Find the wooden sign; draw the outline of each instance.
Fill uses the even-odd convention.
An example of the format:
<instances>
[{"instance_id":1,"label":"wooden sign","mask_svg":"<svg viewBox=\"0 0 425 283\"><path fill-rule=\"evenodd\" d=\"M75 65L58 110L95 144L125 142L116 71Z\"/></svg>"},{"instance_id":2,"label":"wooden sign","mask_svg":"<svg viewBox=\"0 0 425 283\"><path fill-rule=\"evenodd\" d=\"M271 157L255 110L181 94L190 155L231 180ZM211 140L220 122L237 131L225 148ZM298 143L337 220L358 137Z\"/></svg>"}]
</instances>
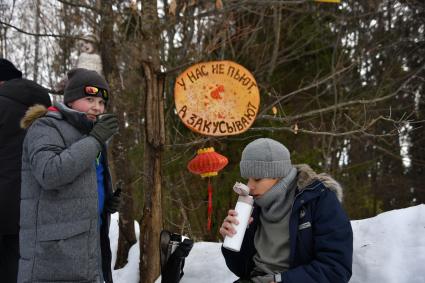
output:
<instances>
[{"instance_id":1,"label":"wooden sign","mask_svg":"<svg viewBox=\"0 0 425 283\"><path fill-rule=\"evenodd\" d=\"M234 135L239 134L247 130L253 123L256 117L259 107L260 100L258 87L255 79L249 71L242 66L231 61L213 61L209 62L201 63L192 66L179 75L176 80L174 90L176 110L180 118L187 127L196 132L210 136L217 136Z\"/></svg>"}]
</instances>

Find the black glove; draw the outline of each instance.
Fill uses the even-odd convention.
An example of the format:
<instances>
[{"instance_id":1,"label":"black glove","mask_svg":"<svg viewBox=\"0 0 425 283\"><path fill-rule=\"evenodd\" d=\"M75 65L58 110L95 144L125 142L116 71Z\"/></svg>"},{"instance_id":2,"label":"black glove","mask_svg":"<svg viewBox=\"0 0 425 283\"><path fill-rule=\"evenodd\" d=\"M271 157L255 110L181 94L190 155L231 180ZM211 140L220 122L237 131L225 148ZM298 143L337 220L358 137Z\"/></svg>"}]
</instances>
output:
<instances>
[{"instance_id":1,"label":"black glove","mask_svg":"<svg viewBox=\"0 0 425 283\"><path fill-rule=\"evenodd\" d=\"M105 204L105 208L104 208L106 212L112 214L120 210L121 206L121 197L122 185L122 181L118 181L116 185L116 189L111 197L108 199L107 200Z\"/></svg>"},{"instance_id":2,"label":"black glove","mask_svg":"<svg viewBox=\"0 0 425 283\"><path fill-rule=\"evenodd\" d=\"M193 240L189 239L184 239L183 242L179 243L178 247L177 247L172 255L174 255L177 257L183 258L187 257L193 246Z\"/></svg>"},{"instance_id":3,"label":"black glove","mask_svg":"<svg viewBox=\"0 0 425 283\"><path fill-rule=\"evenodd\" d=\"M116 115L112 114L102 114L104 115L100 115L98 119L94 125L93 128L89 134L90 135L97 139L102 145L105 145L108 140L114 135L118 133L119 128L118 125L118 121Z\"/></svg>"}]
</instances>

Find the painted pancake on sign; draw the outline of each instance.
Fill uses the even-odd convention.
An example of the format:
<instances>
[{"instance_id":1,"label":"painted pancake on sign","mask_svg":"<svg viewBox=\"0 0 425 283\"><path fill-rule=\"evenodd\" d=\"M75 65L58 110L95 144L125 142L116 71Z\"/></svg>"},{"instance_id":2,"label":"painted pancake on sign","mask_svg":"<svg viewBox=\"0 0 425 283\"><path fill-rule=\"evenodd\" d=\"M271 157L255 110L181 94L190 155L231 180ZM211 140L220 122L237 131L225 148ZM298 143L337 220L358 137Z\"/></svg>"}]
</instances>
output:
<instances>
[{"instance_id":1,"label":"painted pancake on sign","mask_svg":"<svg viewBox=\"0 0 425 283\"><path fill-rule=\"evenodd\" d=\"M229 61L213 61L193 65L177 77L174 90L176 110L179 116L185 125L192 130L201 134L212 136L222 136L239 134L247 130L253 123L258 112L260 100L258 87L255 79L249 71L239 64Z\"/></svg>"}]
</instances>

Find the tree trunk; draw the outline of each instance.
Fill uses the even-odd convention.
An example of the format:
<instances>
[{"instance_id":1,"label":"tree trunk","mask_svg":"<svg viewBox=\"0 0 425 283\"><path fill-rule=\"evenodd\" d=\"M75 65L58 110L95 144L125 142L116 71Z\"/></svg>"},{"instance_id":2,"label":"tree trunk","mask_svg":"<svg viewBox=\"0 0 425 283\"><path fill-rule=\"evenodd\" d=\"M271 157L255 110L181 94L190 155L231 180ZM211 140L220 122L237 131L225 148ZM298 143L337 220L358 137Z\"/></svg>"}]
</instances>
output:
<instances>
[{"instance_id":1,"label":"tree trunk","mask_svg":"<svg viewBox=\"0 0 425 283\"><path fill-rule=\"evenodd\" d=\"M145 136L144 169L145 176L144 181L144 200L145 202L141 224L140 247L140 277L142 283L153 283L160 273L159 236L163 226L162 219L162 209L161 205L162 201L161 183L162 177L161 167L162 163L162 154L164 149L165 139L164 110L164 101L163 92L164 78L161 74L160 67L160 37L159 20L157 12L157 0L145 0L140 3L142 3L142 26L141 55L141 63L145 80Z\"/></svg>"},{"instance_id":2,"label":"tree trunk","mask_svg":"<svg viewBox=\"0 0 425 283\"><path fill-rule=\"evenodd\" d=\"M102 9L102 24L100 34L100 48L104 74L110 86L112 94L110 103L113 108L113 112L118 116L120 133L114 137L112 146L113 166L113 174L117 180L123 180L122 197L122 207L119 216L119 232L117 258L114 268L121 268L127 263L128 253L131 246L136 242L136 238L134 228L133 195L132 180L128 163L128 151L134 139L131 138L128 131L125 126L124 114L126 110L125 103L125 97L122 96L121 82L116 60L117 52L113 34L114 17L112 7L112 1L101 1Z\"/></svg>"},{"instance_id":3,"label":"tree trunk","mask_svg":"<svg viewBox=\"0 0 425 283\"><path fill-rule=\"evenodd\" d=\"M39 53L40 43L40 41L39 36L35 36L34 57L33 77L33 81L37 82L38 78ZM40 0L37 0L35 4L36 5L35 10L35 30L36 34L40 34Z\"/></svg>"},{"instance_id":4,"label":"tree trunk","mask_svg":"<svg viewBox=\"0 0 425 283\"><path fill-rule=\"evenodd\" d=\"M163 148L165 141L164 117L163 108L163 78L158 76L158 72L159 66L154 66L153 62L142 62L145 75L146 85L146 100L145 109L146 113L145 134L144 170L145 176L144 180L145 202L141 224L140 249L140 274L141 282L152 283L159 276L160 272L159 261L159 236L162 229L162 210L161 205L162 201L161 188L162 175L161 170Z\"/></svg>"},{"instance_id":5,"label":"tree trunk","mask_svg":"<svg viewBox=\"0 0 425 283\"><path fill-rule=\"evenodd\" d=\"M121 209L119 215L119 230L118 247L116 260L115 264L114 269L119 269L124 267L127 263L129 249L137 242L135 234L134 225L133 207L132 194L133 190L132 186L127 183L129 185L124 185L124 193L122 194L123 198L122 200L124 204Z\"/></svg>"}]
</instances>

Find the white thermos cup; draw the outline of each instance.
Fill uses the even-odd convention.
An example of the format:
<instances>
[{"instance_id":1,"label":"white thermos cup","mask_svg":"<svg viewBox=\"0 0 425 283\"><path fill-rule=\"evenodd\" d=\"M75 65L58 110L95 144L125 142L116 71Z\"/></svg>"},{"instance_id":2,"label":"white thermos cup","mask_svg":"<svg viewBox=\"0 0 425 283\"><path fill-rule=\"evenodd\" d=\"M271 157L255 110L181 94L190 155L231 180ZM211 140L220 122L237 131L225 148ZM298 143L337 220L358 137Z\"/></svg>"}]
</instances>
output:
<instances>
[{"instance_id":1,"label":"white thermos cup","mask_svg":"<svg viewBox=\"0 0 425 283\"><path fill-rule=\"evenodd\" d=\"M234 225L236 232L232 237L226 236L224 240L223 247L233 251L239 252L241 247L246 229L252 212L253 206L254 201L252 196L248 195L250 189L245 185L241 183L236 183L234 187L233 186L234 191L240 194L234 210L238 212L236 217L240 223L238 225Z\"/></svg>"}]
</instances>

